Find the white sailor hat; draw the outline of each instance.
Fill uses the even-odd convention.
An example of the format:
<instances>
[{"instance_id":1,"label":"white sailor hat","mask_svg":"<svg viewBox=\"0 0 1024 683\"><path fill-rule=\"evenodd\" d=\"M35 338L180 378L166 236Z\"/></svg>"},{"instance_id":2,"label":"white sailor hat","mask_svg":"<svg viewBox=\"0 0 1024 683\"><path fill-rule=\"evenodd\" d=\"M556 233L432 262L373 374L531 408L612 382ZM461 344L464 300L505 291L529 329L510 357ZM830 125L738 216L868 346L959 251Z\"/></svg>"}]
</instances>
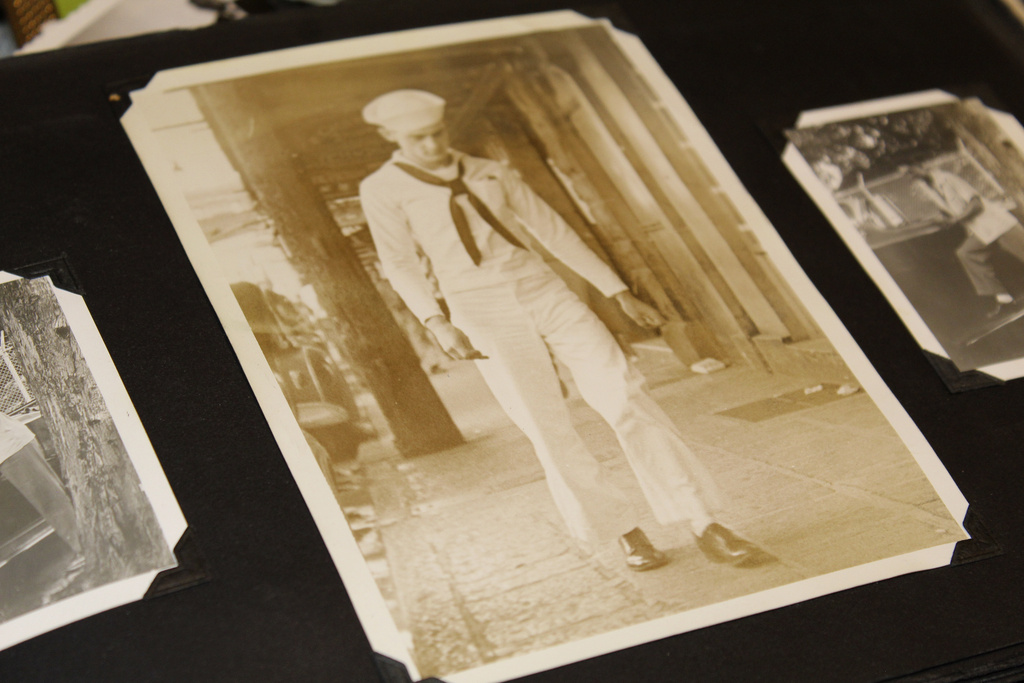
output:
<instances>
[{"instance_id":1,"label":"white sailor hat","mask_svg":"<svg viewBox=\"0 0 1024 683\"><path fill-rule=\"evenodd\" d=\"M445 100L438 96L426 91L410 89L403 89L389 92L379 96L366 105L362 111L363 118L366 122L396 133L402 133L420 130L443 120Z\"/></svg>"}]
</instances>

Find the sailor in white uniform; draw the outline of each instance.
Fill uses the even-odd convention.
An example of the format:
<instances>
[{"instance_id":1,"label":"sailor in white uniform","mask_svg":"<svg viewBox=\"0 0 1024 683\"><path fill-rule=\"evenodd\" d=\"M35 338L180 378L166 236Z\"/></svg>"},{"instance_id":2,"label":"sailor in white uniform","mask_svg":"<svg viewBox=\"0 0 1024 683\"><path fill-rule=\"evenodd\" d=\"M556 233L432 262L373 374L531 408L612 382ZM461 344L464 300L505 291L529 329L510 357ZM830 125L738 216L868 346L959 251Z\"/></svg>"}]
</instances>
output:
<instances>
[{"instance_id":1,"label":"sailor in white uniform","mask_svg":"<svg viewBox=\"0 0 1024 683\"><path fill-rule=\"evenodd\" d=\"M1024 263L1024 228L1010 210L1013 205L1010 199L996 200L988 199L963 178L934 166L928 170L914 169L910 172L916 183L916 188L937 207L950 223L962 225L965 231L965 239L957 249L956 254L977 295L992 298L988 313L993 316L1005 312L1004 308L1019 303L1000 280L991 261L997 247L1012 256L1019 262Z\"/></svg>"},{"instance_id":2,"label":"sailor in white uniform","mask_svg":"<svg viewBox=\"0 0 1024 683\"><path fill-rule=\"evenodd\" d=\"M658 311L633 296L617 274L588 248L565 221L508 168L494 161L467 155L451 148L444 120L445 100L423 90L398 90L380 96L364 107L363 118L398 147L390 160L361 182L360 197L385 275L412 312L425 324L451 358L474 360L501 407L532 442L558 510L572 535L588 543L617 537L631 569L641 571L665 565L667 557L653 547L638 525L637 510L590 452L574 428L551 359L552 355L568 367L583 398L603 417L614 430L647 501L661 524L688 523L705 553L714 561L745 565L760 563L766 553L713 520L714 486L669 419L642 388L642 380L602 322L526 244L525 230L553 255L615 301L638 324L655 329L666 322ZM447 303L451 318L443 314L423 265L424 257Z\"/></svg>"}]
</instances>

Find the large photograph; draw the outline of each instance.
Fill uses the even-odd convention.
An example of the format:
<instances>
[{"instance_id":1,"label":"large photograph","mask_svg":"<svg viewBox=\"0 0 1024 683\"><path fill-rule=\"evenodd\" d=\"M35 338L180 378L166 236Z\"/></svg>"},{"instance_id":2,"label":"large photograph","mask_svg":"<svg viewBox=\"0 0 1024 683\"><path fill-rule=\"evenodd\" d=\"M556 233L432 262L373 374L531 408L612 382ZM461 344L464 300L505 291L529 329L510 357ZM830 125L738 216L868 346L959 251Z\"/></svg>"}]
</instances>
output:
<instances>
[{"instance_id":1,"label":"large photograph","mask_svg":"<svg viewBox=\"0 0 1024 683\"><path fill-rule=\"evenodd\" d=\"M967 505L932 452L756 209L678 93L635 39L574 14L554 14L386 35L165 72L133 97L126 127L224 324L337 565L375 649L408 665L413 678L436 676L452 681L502 680L902 573L948 564Z\"/></svg>"},{"instance_id":2,"label":"large photograph","mask_svg":"<svg viewBox=\"0 0 1024 683\"><path fill-rule=\"evenodd\" d=\"M960 373L977 369L1003 379L1019 378L1024 370L1024 162L1021 152L1022 136L1018 122L988 108L976 99L957 99L944 93L932 92L808 113L797 128L786 132L791 144L786 153L787 164L812 195L902 317L924 349L949 359Z\"/></svg>"},{"instance_id":3,"label":"large photograph","mask_svg":"<svg viewBox=\"0 0 1024 683\"><path fill-rule=\"evenodd\" d=\"M158 573L177 565L172 548L185 528L183 520L80 297L55 290L48 279L24 280L0 272L0 649L110 607L142 598Z\"/></svg>"}]
</instances>

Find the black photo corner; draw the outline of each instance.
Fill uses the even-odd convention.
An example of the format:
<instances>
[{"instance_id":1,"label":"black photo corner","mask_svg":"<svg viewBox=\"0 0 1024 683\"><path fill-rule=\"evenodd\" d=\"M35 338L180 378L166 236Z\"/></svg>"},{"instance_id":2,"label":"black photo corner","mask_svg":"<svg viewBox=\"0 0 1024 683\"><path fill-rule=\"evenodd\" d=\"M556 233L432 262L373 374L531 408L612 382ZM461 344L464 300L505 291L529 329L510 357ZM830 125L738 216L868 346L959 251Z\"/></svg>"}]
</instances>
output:
<instances>
[{"instance_id":1,"label":"black photo corner","mask_svg":"<svg viewBox=\"0 0 1024 683\"><path fill-rule=\"evenodd\" d=\"M0 269L26 277L50 275L56 285L84 296L189 525L175 553L181 565L159 577L145 599L86 618L0 651L0 680L21 683L72 681L325 681L401 683L412 680L401 663L374 651L231 345L146 172L120 123L135 91L164 69L389 31L564 9L608 20L639 37L682 95L783 241L925 437L970 505L965 525L973 539L960 543L949 566L893 578L627 648L517 679L528 683L666 681L987 681L1024 679L1024 448L1024 379L1001 381L979 372L960 372L946 359L922 350L780 159L787 129L802 111L940 88L1024 118L1024 27L999 0L717 0L643 0L575 5L538 0L474 3L461 0L346 0L323 8L297 2L239 2L245 18L228 17L206 28L171 31L0 59Z\"/></svg>"}]
</instances>

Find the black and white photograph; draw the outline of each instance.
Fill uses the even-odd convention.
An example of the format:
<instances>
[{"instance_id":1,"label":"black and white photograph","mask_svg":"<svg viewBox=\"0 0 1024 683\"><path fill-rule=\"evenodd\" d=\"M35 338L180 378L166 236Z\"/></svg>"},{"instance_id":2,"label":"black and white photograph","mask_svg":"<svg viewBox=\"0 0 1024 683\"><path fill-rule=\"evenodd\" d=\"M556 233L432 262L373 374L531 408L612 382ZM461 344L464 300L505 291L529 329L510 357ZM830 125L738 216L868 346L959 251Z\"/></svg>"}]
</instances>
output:
<instances>
[{"instance_id":1,"label":"black and white photograph","mask_svg":"<svg viewBox=\"0 0 1024 683\"><path fill-rule=\"evenodd\" d=\"M859 105L830 109L803 119L798 127L788 131L787 164L814 198L888 298L923 348L950 360L960 372L979 370L1004 380L1019 377L1024 371L1024 166L1019 123L987 107L978 99L958 99L943 93L924 93Z\"/></svg>"},{"instance_id":2,"label":"black and white photograph","mask_svg":"<svg viewBox=\"0 0 1024 683\"><path fill-rule=\"evenodd\" d=\"M102 357L80 299L74 295L60 294L73 310L68 314L48 278L27 280L4 275L0 290L0 534L0 649L64 624L142 597L157 573L178 564L171 549L183 530L183 522L139 427L126 425L132 416L109 376L97 381L94 372L107 374L109 359Z\"/></svg>"},{"instance_id":3,"label":"black and white photograph","mask_svg":"<svg viewBox=\"0 0 1024 683\"><path fill-rule=\"evenodd\" d=\"M949 564L968 505L930 448L739 183L685 102L636 38L570 12L374 36L162 72L133 97L124 125L234 346L375 650L406 665L413 680L433 676L456 682L504 680L885 578Z\"/></svg>"}]
</instances>

